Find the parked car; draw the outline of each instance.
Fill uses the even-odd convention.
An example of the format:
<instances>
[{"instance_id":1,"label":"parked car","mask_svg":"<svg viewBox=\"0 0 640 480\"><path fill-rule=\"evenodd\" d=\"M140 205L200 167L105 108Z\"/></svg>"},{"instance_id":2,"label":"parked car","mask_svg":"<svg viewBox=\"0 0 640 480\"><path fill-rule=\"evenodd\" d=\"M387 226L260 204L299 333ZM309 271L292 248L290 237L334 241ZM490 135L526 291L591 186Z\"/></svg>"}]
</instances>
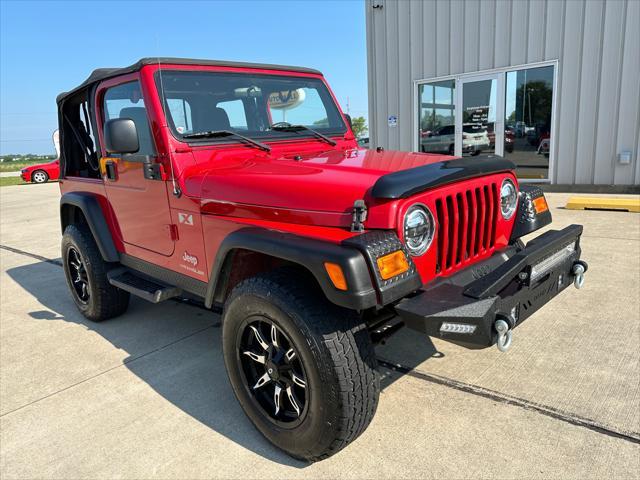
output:
<instances>
[{"instance_id":1,"label":"parked car","mask_svg":"<svg viewBox=\"0 0 640 480\"><path fill-rule=\"evenodd\" d=\"M506 127L504 135L504 148L507 153L512 153L514 149L514 144L515 140L513 130ZM495 139L494 124L490 124L490 126L488 129L488 134L490 146L490 149L495 149Z\"/></svg>"},{"instance_id":2,"label":"parked car","mask_svg":"<svg viewBox=\"0 0 640 480\"><path fill-rule=\"evenodd\" d=\"M454 155L455 149L455 127L452 125L446 125L432 132L427 132L425 136L421 136L421 151L427 153L445 153L450 155ZM479 155L482 151L489 148L489 139L486 128L481 125L468 123L463 125L463 149L463 154Z\"/></svg>"},{"instance_id":3,"label":"parked car","mask_svg":"<svg viewBox=\"0 0 640 480\"><path fill-rule=\"evenodd\" d=\"M37 183L45 183L51 180L57 180L59 177L59 159L47 163L32 165L22 169L20 175L23 181Z\"/></svg>"},{"instance_id":4,"label":"parked car","mask_svg":"<svg viewBox=\"0 0 640 480\"><path fill-rule=\"evenodd\" d=\"M362 137L357 140L358 145L363 148L369 148L369 137Z\"/></svg>"},{"instance_id":5,"label":"parked car","mask_svg":"<svg viewBox=\"0 0 640 480\"><path fill-rule=\"evenodd\" d=\"M527 132L527 141L531 146L538 147L541 141L550 138L550 133L548 127L544 125L538 125Z\"/></svg>"},{"instance_id":6,"label":"parked car","mask_svg":"<svg viewBox=\"0 0 640 480\"><path fill-rule=\"evenodd\" d=\"M330 457L356 439L369 425L377 408L380 388L374 345L404 327L470 348L496 346L504 352L511 345L514 328L571 284L581 287L587 266L580 258L582 225L547 231L525 245L520 238L552 222L542 189L518 183L513 162L496 156L450 159L435 155L361 148L321 73L307 68L187 59L149 58L125 68L97 69L78 87L57 97L61 144L60 214L62 233L62 261L69 292L79 311L91 321L103 321L125 313L132 294L156 304L184 295L201 300L205 308L220 310L222 354L232 389L247 416L267 439L294 457L314 461ZM318 99L313 105L317 118L296 110L308 98ZM240 103L246 108L234 110L234 124L241 124L242 130L232 127L227 109Z\"/></svg>"}]
</instances>

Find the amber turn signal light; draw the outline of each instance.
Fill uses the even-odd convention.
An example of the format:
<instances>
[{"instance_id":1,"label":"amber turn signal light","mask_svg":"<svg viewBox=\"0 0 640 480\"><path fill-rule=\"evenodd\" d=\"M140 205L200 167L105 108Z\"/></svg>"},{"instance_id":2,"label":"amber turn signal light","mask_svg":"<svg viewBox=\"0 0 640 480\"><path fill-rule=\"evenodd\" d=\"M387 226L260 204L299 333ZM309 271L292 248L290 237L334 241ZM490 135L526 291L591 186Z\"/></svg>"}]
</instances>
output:
<instances>
[{"instance_id":1,"label":"amber turn signal light","mask_svg":"<svg viewBox=\"0 0 640 480\"><path fill-rule=\"evenodd\" d=\"M409 269L409 264L403 251L399 250L383 256L377 259L378 268L382 279L387 280L393 277L401 274L405 272Z\"/></svg>"},{"instance_id":2,"label":"amber turn signal light","mask_svg":"<svg viewBox=\"0 0 640 480\"><path fill-rule=\"evenodd\" d=\"M544 196L540 196L542 197L534 198L533 203L536 213L539 214L548 210L548 206L546 200Z\"/></svg>"},{"instance_id":3,"label":"amber turn signal light","mask_svg":"<svg viewBox=\"0 0 640 480\"><path fill-rule=\"evenodd\" d=\"M333 284L337 289L342 290L347 290L347 283L341 266L335 263L328 262L324 262L325 268Z\"/></svg>"}]
</instances>

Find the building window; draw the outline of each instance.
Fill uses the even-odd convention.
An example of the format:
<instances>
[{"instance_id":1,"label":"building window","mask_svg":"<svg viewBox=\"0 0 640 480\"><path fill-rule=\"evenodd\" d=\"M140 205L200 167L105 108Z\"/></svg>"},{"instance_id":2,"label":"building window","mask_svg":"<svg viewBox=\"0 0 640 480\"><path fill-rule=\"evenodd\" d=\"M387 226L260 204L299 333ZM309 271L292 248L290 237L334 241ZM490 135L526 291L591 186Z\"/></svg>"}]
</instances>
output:
<instances>
[{"instance_id":1,"label":"building window","mask_svg":"<svg viewBox=\"0 0 640 480\"><path fill-rule=\"evenodd\" d=\"M549 159L550 151L553 99L553 84L554 66L549 66L517 70L506 73L505 121L505 141L504 156L514 162L517 166L517 173L520 178L533 179L547 179L549 175Z\"/></svg>"},{"instance_id":2,"label":"building window","mask_svg":"<svg viewBox=\"0 0 640 480\"><path fill-rule=\"evenodd\" d=\"M444 81L428 83L419 86L419 150L426 153L437 153L454 154L455 144L455 80L448 80Z\"/></svg>"},{"instance_id":3,"label":"building window","mask_svg":"<svg viewBox=\"0 0 640 480\"><path fill-rule=\"evenodd\" d=\"M539 181L550 180L550 163L553 153L551 136L553 120L555 62L541 65L505 68L475 73L470 73L426 81L417 81L417 140L415 144L416 150L425 153L447 154L460 156L490 154L504 156L516 164L519 178Z\"/></svg>"}]
</instances>

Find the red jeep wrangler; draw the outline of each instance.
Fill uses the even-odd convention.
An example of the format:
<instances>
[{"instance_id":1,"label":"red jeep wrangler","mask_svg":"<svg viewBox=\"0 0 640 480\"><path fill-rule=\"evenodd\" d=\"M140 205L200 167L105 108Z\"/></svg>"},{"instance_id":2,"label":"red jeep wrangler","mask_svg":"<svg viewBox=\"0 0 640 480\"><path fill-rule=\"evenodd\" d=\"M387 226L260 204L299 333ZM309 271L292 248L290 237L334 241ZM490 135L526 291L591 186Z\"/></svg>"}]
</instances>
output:
<instances>
[{"instance_id":1,"label":"red jeep wrangler","mask_svg":"<svg viewBox=\"0 0 640 480\"><path fill-rule=\"evenodd\" d=\"M373 345L403 326L471 348L510 347L513 329L570 284L581 286L587 266L580 258L581 225L572 225L560 231L550 230L525 244L519 238L550 223L552 217L540 188L518 185L511 162L492 156L458 158L429 154L359 149L349 123L320 72L305 68L188 59L152 58L124 68L98 69L78 87L57 97L61 146L61 199L62 255L67 283L77 307L89 320L100 321L125 313L131 293L156 304L177 297L198 297L207 308L222 310L222 348L231 386L248 417L271 442L295 457L316 461L336 453L365 430L376 410L380 390Z\"/></svg>"}]
</instances>

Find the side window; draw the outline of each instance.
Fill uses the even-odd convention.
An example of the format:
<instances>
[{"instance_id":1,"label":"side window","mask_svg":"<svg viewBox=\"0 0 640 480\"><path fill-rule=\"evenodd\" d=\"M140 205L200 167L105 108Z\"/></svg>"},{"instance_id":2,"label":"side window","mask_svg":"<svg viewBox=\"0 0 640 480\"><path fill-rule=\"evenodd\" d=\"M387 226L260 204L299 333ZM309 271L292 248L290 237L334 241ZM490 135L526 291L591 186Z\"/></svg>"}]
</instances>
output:
<instances>
[{"instance_id":1,"label":"side window","mask_svg":"<svg viewBox=\"0 0 640 480\"><path fill-rule=\"evenodd\" d=\"M223 110L228 118L230 127L237 130L248 130L248 125L243 101L239 99L227 101L217 103L217 108Z\"/></svg>"},{"instance_id":2,"label":"side window","mask_svg":"<svg viewBox=\"0 0 640 480\"><path fill-rule=\"evenodd\" d=\"M141 155L155 155L155 150L148 120L147 113L142 96L139 82L135 81L110 88L105 92L103 100L103 109L105 121L117 118L128 118L134 121L138 134L140 147L137 153Z\"/></svg>"}]
</instances>

